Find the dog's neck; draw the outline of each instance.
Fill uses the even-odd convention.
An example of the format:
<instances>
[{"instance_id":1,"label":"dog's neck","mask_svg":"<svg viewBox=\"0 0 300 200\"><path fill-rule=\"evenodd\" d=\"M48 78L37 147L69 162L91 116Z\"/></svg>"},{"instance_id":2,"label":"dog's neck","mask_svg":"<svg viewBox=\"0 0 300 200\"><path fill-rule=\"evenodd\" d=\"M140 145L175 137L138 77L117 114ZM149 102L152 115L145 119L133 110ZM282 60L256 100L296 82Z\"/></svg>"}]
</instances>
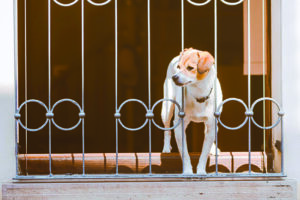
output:
<instances>
[{"instance_id":1,"label":"dog's neck","mask_svg":"<svg viewBox=\"0 0 300 200\"><path fill-rule=\"evenodd\" d=\"M197 102L202 103L204 102L212 96L214 84L214 81L216 77L216 73L215 68L213 65L212 67L205 78L202 80L188 86L188 88L187 92L191 94L196 100Z\"/></svg>"}]
</instances>

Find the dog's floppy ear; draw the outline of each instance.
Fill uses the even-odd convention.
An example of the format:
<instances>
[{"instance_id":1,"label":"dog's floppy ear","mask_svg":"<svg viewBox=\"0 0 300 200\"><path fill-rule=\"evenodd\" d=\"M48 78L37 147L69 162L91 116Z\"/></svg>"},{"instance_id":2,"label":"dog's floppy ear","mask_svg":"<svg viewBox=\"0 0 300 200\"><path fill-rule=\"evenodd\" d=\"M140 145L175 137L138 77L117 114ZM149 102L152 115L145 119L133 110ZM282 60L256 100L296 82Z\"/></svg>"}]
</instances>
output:
<instances>
[{"instance_id":1,"label":"dog's floppy ear","mask_svg":"<svg viewBox=\"0 0 300 200\"><path fill-rule=\"evenodd\" d=\"M214 59L212 55L208 52L207 51L203 51L201 52L197 52L198 58L199 58L197 66L197 70L199 74L203 74L208 71L209 71L211 67L212 67L214 63Z\"/></svg>"}]
</instances>

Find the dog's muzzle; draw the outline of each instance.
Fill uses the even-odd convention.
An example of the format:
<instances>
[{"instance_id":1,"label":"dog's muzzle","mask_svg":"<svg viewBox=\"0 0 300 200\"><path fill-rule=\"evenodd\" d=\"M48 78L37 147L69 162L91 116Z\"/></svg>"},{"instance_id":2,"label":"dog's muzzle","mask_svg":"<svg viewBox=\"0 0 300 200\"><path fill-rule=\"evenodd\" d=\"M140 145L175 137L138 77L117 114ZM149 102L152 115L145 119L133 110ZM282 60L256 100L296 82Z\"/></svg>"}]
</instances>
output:
<instances>
[{"instance_id":1,"label":"dog's muzzle","mask_svg":"<svg viewBox=\"0 0 300 200\"><path fill-rule=\"evenodd\" d=\"M176 84L179 78L179 76L178 75L174 75L173 74L172 79Z\"/></svg>"},{"instance_id":2,"label":"dog's muzzle","mask_svg":"<svg viewBox=\"0 0 300 200\"><path fill-rule=\"evenodd\" d=\"M185 84L180 83L179 80L179 76L177 75L173 75L172 78L173 82L178 86L182 86Z\"/></svg>"},{"instance_id":3,"label":"dog's muzzle","mask_svg":"<svg viewBox=\"0 0 300 200\"><path fill-rule=\"evenodd\" d=\"M174 83L178 86L183 86L188 84L192 82L190 81L182 83L180 80L180 77L179 76L175 74L175 75L172 76L172 79Z\"/></svg>"}]
</instances>

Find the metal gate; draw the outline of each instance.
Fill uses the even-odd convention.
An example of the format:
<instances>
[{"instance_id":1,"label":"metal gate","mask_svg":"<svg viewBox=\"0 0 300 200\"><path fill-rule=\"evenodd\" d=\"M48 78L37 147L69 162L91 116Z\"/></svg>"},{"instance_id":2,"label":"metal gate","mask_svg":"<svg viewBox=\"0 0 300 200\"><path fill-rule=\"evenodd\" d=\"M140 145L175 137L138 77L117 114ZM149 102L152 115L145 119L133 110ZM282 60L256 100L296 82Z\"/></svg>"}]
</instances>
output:
<instances>
[{"instance_id":1,"label":"metal gate","mask_svg":"<svg viewBox=\"0 0 300 200\"><path fill-rule=\"evenodd\" d=\"M15 120L16 146L15 150L16 154L16 179L39 179L62 178L134 178L157 177L197 177L201 178L206 177L257 177L284 176L283 150L283 112L280 104L272 98L266 97L261 98L251 103L251 49L250 10L251 10L250 1L238 0L235 2L229 2L225 0L207 0L201 3L197 3L191 0L186 0L189 3L195 6L204 6L210 3L214 3L214 48L215 66L217 70L218 62L217 50L218 46L217 37L218 22L217 17L218 13L217 2L220 1L228 6L235 6L243 3L247 3L248 13L248 19L247 23L248 29L248 100L247 104L243 100L236 98L230 98L225 100L219 105L215 105L215 117L216 125L215 129L216 147L216 153L218 146L218 138L217 125L220 125L229 130L236 130L248 125L248 156L249 162L248 173L218 173L218 153L215 157L215 172L204 175L166 174L156 174L152 173L151 162L151 127L154 126L162 130L173 130L178 126L182 126L182 131L184 131L184 122L183 118L185 114L184 101L184 94L180 103L170 99L161 99L153 103L151 101L151 57L150 52L151 48L150 33L151 28L150 23L150 0L147 0L147 17L148 39L148 103L137 99L128 99L122 103L118 102L118 0L114 0L115 18L115 111L114 115L115 119L115 129L116 139L115 144L116 152L116 170L115 174L95 174L93 175L85 173L85 124L84 95L85 83L84 78L85 68L84 64L85 62L84 53L85 49L84 38L85 29L84 20L85 4L91 4L95 6L104 6L114 1L108 0L102 3L96 3L91 0L76 0L67 4L62 3L58 0L48 0L48 105L37 99L28 100L25 96L25 101L19 103L18 62L18 1L15 0L15 82L15 95L16 99L15 104ZM51 3L53 2L60 6L65 7L74 6L72 5L81 3L81 54L82 58L81 67L82 86L81 102L77 102L71 99L62 99L56 102L52 102L51 97ZM51 152L51 129L52 125L61 130L66 131L72 130L82 124L82 174L78 175L52 175ZM18 170L18 136L20 127L29 132L39 131L48 125L49 128L49 175L43 176L23 175L19 175ZM136 131L141 129L148 125L149 129L149 172L146 174L120 174L118 168L118 129L123 128L130 131ZM282 146L281 150L282 154L281 159L281 173L253 173L251 170L251 125L253 124L263 130L271 129L281 123L281 138ZM153 111L156 106L163 101L168 101L175 104L179 111L180 120L174 124L172 128L165 128L158 125L154 120L154 115ZM63 102L69 102L75 105L78 109L79 120L73 127L62 127L54 121L54 111L55 107ZM130 102L134 102L142 105L145 109L145 121L140 127L126 127L120 119L123 106ZM238 126L234 127L230 127L224 124L220 119L222 106L227 103L233 101L240 103L245 109L245 120ZM272 101L278 108L278 120L271 126L260 125L254 119L254 108L260 101ZM21 116L20 111L27 108L27 103L35 103L40 105L45 108L46 120L42 126L34 129L30 128L20 120ZM185 49L184 40L184 6L185 0L181 1L181 49ZM25 4L25 60L27 59L26 50L26 0L24 0ZM186 89L183 86L182 95ZM183 141L186 134L182 134ZM26 70L26 60L25 62L25 72ZM25 84L25 91L27 86Z\"/></svg>"}]
</instances>

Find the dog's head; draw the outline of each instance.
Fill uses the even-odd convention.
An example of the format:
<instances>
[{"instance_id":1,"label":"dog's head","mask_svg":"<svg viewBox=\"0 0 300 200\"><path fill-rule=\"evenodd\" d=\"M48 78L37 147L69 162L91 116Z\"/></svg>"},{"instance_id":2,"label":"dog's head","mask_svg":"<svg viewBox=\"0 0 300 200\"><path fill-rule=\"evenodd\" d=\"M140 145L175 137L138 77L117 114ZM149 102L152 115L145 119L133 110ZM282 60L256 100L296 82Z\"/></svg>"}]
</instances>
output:
<instances>
[{"instance_id":1,"label":"dog's head","mask_svg":"<svg viewBox=\"0 0 300 200\"><path fill-rule=\"evenodd\" d=\"M172 77L173 80L176 85L181 86L182 86L195 83L204 79L205 78L212 67L214 63L214 59L213 57L209 52L205 51L200 51L195 49L189 48L190 49L185 49L182 53L181 51L180 59L177 66L175 70L176 72Z\"/></svg>"}]
</instances>

